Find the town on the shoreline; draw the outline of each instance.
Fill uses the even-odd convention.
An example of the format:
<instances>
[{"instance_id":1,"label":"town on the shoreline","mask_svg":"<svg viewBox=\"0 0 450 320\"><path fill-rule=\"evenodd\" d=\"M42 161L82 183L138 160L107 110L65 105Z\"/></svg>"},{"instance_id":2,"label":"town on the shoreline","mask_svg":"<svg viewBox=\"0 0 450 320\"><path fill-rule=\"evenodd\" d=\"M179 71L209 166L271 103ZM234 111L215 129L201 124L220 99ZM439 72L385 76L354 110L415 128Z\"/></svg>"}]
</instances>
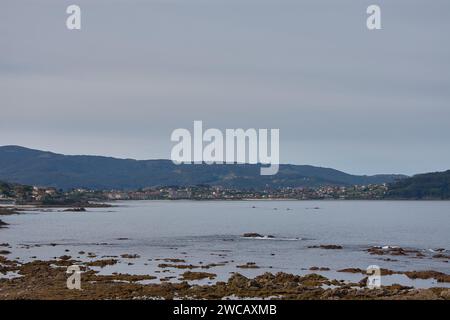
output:
<instances>
[{"instance_id":1,"label":"town on the shoreline","mask_svg":"<svg viewBox=\"0 0 450 320\"><path fill-rule=\"evenodd\" d=\"M138 190L92 190L80 188L67 191L59 190L49 187L26 186L17 184L0 183L0 202L10 202L16 204L55 205L71 205L87 203L91 201L141 200L266 200L290 200L312 200L335 199L348 200L352 199L371 200L383 199L389 187L385 184L357 185L345 187L341 186L324 186L316 188L290 188L251 190L241 190L207 185L187 186L172 186L143 188Z\"/></svg>"}]
</instances>

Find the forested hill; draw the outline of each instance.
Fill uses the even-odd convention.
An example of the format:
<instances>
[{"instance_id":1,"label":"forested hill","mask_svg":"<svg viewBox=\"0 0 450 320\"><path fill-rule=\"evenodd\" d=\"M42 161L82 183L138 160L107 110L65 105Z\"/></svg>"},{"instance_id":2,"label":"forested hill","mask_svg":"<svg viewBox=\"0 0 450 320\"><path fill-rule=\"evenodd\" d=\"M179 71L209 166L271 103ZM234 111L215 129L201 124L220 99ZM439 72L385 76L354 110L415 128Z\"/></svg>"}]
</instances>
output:
<instances>
[{"instance_id":1,"label":"forested hill","mask_svg":"<svg viewBox=\"0 0 450 320\"><path fill-rule=\"evenodd\" d=\"M389 190L386 198L401 199L450 199L450 170L442 172L436 172L423 174L419 174L409 178L403 179L389 185Z\"/></svg>"},{"instance_id":2,"label":"forested hill","mask_svg":"<svg viewBox=\"0 0 450 320\"><path fill-rule=\"evenodd\" d=\"M326 185L343 186L389 183L405 177L401 175L376 175L370 176L350 174L330 168L316 167L308 165L281 165L278 174L271 176L260 176L260 165L237 164L217 165L193 165L189 164L175 165L169 160L147 160L119 159L110 157L81 155L77 156L59 154L16 146L5 146L0 148L0 180L36 186L54 187L60 189L82 188L95 189L114 189L129 190L147 187L162 186L191 186L200 184L241 189L251 189L295 187L314 187Z\"/></svg>"}]
</instances>

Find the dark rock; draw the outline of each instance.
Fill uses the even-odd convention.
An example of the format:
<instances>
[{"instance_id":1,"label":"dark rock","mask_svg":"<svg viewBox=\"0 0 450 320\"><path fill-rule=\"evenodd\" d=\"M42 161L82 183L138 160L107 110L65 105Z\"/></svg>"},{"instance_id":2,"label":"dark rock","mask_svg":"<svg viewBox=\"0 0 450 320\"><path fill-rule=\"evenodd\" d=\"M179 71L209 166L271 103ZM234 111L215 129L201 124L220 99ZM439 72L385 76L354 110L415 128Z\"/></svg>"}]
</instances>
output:
<instances>
[{"instance_id":1,"label":"dark rock","mask_svg":"<svg viewBox=\"0 0 450 320\"><path fill-rule=\"evenodd\" d=\"M255 262L247 262L246 264L242 265L238 265L237 268L252 269L256 269L260 267L258 266L257 266Z\"/></svg>"},{"instance_id":2,"label":"dark rock","mask_svg":"<svg viewBox=\"0 0 450 320\"><path fill-rule=\"evenodd\" d=\"M122 254L121 256L122 258L133 259L140 258L140 255L136 254Z\"/></svg>"},{"instance_id":3,"label":"dark rock","mask_svg":"<svg viewBox=\"0 0 450 320\"><path fill-rule=\"evenodd\" d=\"M210 279L214 279L216 276L216 274L204 272L197 272L187 271L182 274L182 280L200 280L208 278Z\"/></svg>"},{"instance_id":4,"label":"dark rock","mask_svg":"<svg viewBox=\"0 0 450 320\"><path fill-rule=\"evenodd\" d=\"M102 260L98 260L90 262L89 262L85 265L96 267L100 267L102 268L109 265L115 265L118 261L115 259L106 259Z\"/></svg>"},{"instance_id":5,"label":"dark rock","mask_svg":"<svg viewBox=\"0 0 450 320\"><path fill-rule=\"evenodd\" d=\"M443 259L450 259L450 255L441 254L437 254L432 256L434 257L432 258Z\"/></svg>"},{"instance_id":6,"label":"dark rock","mask_svg":"<svg viewBox=\"0 0 450 320\"><path fill-rule=\"evenodd\" d=\"M404 273L408 278L413 279L429 279L433 278L437 280L439 282L450 282L450 275L448 275L444 273L430 270L426 270L428 271L414 271L404 272Z\"/></svg>"},{"instance_id":7,"label":"dark rock","mask_svg":"<svg viewBox=\"0 0 450 320\"><path fill-rule=\"evenodd\" d=\"M330 249L343 249L343 247L339 245L318 245L320 246L314 245L316 246L308 246L308 248L313 248Z\"/></svg>"},{"instance_id":8,"label":"dark rock","mask_svg":"<svg viewBox=\"0 0 450 320\"><path fill-rule=\"evenodd\" d=\"M64 212L86 212L86 209L82 207L80 208L73 208L65 209Z\"/></svg>"},{"instance_id":9,"label":"dark rock","mask_svg":"<svg viewBox=\"0 0 450 320\"><path fill-rule=\"evenodd\" d=\"M259 237L263 237L263 235L256 233L245 233L241 236L243 237L254 238Z\"/></svg>"},{"instance_id":10,"label":"dark rock","mask_svg":"<svg viewBox=\"0 0 450 320\"><path fill-rule=\"evenodd\" d=\"M322 267L312 266L314 267L310 267L309 270L312 271L328 271L331 269L327 267Z\"/></svg>"},{"instance_id":11,"label":"dark rock","mask_svg":"<svg viewBox=\"0 0 450 320\"><path fill-rule=\"evenodd\" d=\"M337 272L354 273L365 273L365 271L359 268L346 268L344 269L338 270Z\"/></svg>"},{"instance_id":12,"label":"dark rock","mask_svg":"<svg viewBox=\"0 0 450 320\"><path fill-rule=\"evenodd\" d=\"M229 279L227 283L231 288L245 288L247 285L249 279L242 275L238 273L234 273Z\"/></svg>"}]
</instances>

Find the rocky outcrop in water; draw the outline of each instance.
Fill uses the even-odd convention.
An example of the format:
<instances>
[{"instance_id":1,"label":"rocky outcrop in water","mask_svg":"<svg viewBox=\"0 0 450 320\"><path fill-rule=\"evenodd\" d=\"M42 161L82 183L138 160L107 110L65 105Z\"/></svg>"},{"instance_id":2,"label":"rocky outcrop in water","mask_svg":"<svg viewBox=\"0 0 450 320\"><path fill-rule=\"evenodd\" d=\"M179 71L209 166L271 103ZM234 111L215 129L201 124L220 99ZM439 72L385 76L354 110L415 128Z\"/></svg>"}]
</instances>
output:
<instances>
[{"instance_id":1,"label":"rocky outcrop in water","mask_svg":"<svg viewBox=\"0 0 450 320\"><path fill-rule=\"evenodd\" d=\"M8 224L5 222L1 220L0 221L0 228L5 228Z\"/></svg>"},{"instance_id":2,"label":"rocky outcrop in water","mask_svg":"<svg viewBox=\"0 0 450 320\"><path fill-rule=\"evenodd\" d=\"M312 246L308 246L308 248L312 248L329 249L343 249L343 247L339 245L316 245Z\"/></svg>"},{"instance_id":3,"label":"rocky outcrop in water","mask_svg":"<svg viewBox=\"0 0 450 320\"><path fill-rule=\"evenodd\" d=\"M88 211L83 207L79 207L81 208L69 208L62 211L66 212L84 212Z\"/></svg>"},{"instance_id":4,"label":"rocky outcrop in water","mask_svg":"<svg viewBox=\"0 0 450 320\"><path fill-rule=\"evenodd\" d=\"M276 238L272 235L269 235L265 236L258 233L244 233L242 236L242 237L247 238Z\"/></svg>"}]
</instances>

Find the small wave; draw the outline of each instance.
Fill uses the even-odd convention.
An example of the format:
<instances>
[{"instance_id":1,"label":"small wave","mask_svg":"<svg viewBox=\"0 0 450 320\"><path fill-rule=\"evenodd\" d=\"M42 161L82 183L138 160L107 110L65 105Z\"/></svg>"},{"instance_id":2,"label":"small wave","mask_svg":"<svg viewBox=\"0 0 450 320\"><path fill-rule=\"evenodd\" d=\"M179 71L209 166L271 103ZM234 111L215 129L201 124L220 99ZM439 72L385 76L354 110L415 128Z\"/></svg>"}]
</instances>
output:
<instances>
[{"instance_id":1,"label":"small wave","mask_svg":"<svg viewBox=\"0 0 450 320\"><path fill-rule=\"evenodd\" d=\"M310 240L306 238L281 238L265 236L261 236L263 237L240 237L241 239L252 240L264 240L281 241L297 241Z\"/></svg>"},{"instance_id":2,"label":"small wave","mask_svg":"<svg viewBox=\"0 0 450 320\"><path fill-rule=\"evenodd\" d=\"M388 250L393 249L397 249L401 248L399 246L383 245L382 246L380 245L378 246L372 246L371 248L377 249Z\"/></svg>"},{"instance_id":3,"label":"small wave","mask_svg":"<svg viewBox=\"0 0 450 320\"><path fill-rule=\"evenodd\" d=\"M392 249L396 249L400 248L399 246L395 246L385 245L386 246L382 246L381 249L385 250Z\"/></svg>"}]
</instances>

